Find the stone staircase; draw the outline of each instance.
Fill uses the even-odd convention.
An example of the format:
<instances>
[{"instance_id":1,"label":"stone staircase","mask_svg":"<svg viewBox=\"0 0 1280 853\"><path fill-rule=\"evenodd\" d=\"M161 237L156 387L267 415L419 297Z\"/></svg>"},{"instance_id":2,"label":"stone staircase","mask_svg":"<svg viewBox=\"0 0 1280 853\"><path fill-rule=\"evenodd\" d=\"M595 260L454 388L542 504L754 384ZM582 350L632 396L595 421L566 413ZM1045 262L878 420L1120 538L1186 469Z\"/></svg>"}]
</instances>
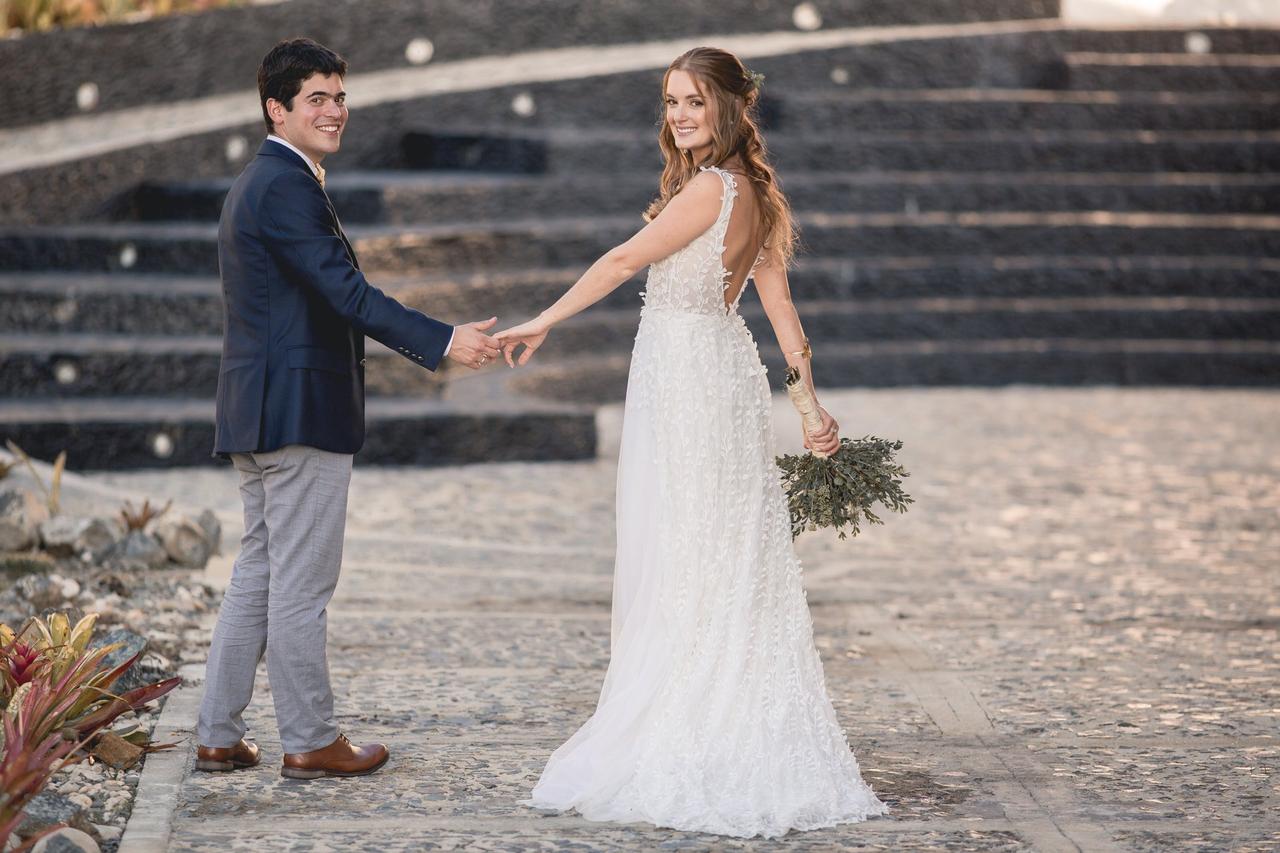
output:
<instances>
[{"instance_id":1,"label":"stone staircase","mask_svg":"<svg viewBox=\"0 0 1280 853\"><path fill-rule=\"evenodd\" d=\"M1280 371L1280 30L1069 30L1034 32L891 42L759 58L750 64L765 73L768 141L800 220L805 250L792 276L793 294L814 346L817 381L826 386L1061 384L1275 386ZM454 322L500 314L503 325L525 318L557 297L594 258L635 231L660 167L653 136L656 73L642 72L430 96L356 110L348 142L330 170L330 194L372 281L426 312ZM207 462L221 323L215 240L217 213L235 168L221 178L138 183L99 220L56 226L0 227L0 430L39 456L67 447L82 469ZM426 373L376 346L369 353L370 441L362 461L423 464L523 458L583 458L594 453L593 404L621 399L643 282L636 280L556 331L529 369ZM758 301L749 292L742 310L776 379L780 360Z\"/></svg>"}]
</instances>

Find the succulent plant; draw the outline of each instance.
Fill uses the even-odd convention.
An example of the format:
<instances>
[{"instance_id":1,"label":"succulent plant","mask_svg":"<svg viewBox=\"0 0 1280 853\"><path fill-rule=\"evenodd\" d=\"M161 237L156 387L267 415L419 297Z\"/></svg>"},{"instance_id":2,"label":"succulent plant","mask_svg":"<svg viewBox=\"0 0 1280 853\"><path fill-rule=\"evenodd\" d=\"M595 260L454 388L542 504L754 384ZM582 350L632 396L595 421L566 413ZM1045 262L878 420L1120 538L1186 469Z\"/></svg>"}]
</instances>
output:
<instances>
[{"instance_id":1,"label":"succulent plant","mask_svg":"<svg viewBox=\"0 0 1280 853\"><path fill-rule=\"evenodd\" d=\"M171 499L162 507L158 509L151 505L149 499L145 499L140 508L135 509L131 501L125 501L120 513L121 518L125 525L127 531L143 530L150 521L161 516L173 505Z\"/></svg>"}]
</instances>

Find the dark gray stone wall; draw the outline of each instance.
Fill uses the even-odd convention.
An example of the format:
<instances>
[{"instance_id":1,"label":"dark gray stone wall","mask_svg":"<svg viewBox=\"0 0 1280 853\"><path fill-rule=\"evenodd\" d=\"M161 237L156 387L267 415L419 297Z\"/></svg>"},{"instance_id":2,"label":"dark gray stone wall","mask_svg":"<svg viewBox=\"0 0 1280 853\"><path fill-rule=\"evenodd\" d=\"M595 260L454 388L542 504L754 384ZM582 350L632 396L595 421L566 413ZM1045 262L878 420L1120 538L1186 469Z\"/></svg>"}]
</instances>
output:
<instances>
[{"instance_id":1,"label":"dark gray stone wall","mask_svg":"<svg viewBox=\"0 0 1280 853\"><path fill-rule=\"evenodd\" d=\"M75 90L86 81L98 85L101 110L186 99L254 87L257 66L271 44L297 34L314 38L342 53L357 72L409 65L404 49L411 38L426 37L435 45L434 62L544 48L650 40L707 33L750 32L792 28L793 3L768 0L719 0L715 4L678 0L456 0L293 0L280 4L223 9L144 22L32 34L0 42L0 68L18 73L22 84L0 87L0 127L30 124L76 114ZM1060 0L817 0L825 27L863 26L1058 17Z\"/></svg>"}]
</instances>

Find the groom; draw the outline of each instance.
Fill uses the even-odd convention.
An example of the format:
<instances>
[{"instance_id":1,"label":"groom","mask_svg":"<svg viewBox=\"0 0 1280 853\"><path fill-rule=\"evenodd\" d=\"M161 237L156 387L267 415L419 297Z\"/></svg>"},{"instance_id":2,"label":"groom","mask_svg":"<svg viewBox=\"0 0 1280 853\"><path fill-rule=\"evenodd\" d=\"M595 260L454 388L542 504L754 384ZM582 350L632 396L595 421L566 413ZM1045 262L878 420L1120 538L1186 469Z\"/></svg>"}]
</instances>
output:
<instances>
[{"instance_id":1,"label":"groom","mask_svg":"<svg viewBox=\"0 0 1280 853\"><path fill-rule=\"evenodd\" d=\"M497 320L451 327L404 306L367 283L324 190L323 157L338 151L348 115L342 83L348 66L336 53L306 38L279 42L265 57L257 73L268 138L228 192L219 228L219 258L225 306L224 341L217 396L215 454L229 456L239 472L246 530L213 636L198 727L197 769L217 772L255 766L261 758L256 744L246 741L242 714L252 696L256 668L264 652L284 754L281 775L302 779L370 774L387 762L388 750L381 744L358 746L346 740L335 721L326 655L326 610L339 576L352 457L364 441L364 337L371 337L431 371L446 356L473 369L498 356L496 341L485 333Z\"/></svg>"}]
</instances>

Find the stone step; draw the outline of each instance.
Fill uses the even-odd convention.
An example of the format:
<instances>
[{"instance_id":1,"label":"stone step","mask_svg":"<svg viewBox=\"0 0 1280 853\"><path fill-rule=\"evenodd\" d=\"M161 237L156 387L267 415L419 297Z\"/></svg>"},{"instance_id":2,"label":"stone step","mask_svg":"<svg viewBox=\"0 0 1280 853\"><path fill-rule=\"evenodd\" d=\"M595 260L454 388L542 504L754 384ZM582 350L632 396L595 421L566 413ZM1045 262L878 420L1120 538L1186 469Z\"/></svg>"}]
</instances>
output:
<instances>
[{"instance_id":1,"label":"stone step","mask_svg":"<svg viewBox=\"0 0 1280 853\"><path fill-rule=\"evenodd\" d=\"M1280 88L1280 55L1236 54L1169 54L1075 52L1065 55L1071 88L1083 90L1125 90L1215 92L1246 92L1273 93Z\"/></svg>"},{"instance_id":2,"label":"stone step","mask_svg":"<svg viewBox=\"0 0 1280 853\"><path fill-rule=\"evenodd\" d=\"M1030 339L1280 340L1280 299L1231 299L1215 297L1130 297L1040 298L938 297L921 299L797 300L797 309L815 346L856 342ZM112 393L124 396L156 395L208 397L215 391L222 343L217 336L52 335L0 335L0 394L15 399L68 398ZM626 307L590 310L559 327L543 348L541 358L552 359L630 350L640 316L638 299ZM449 378L470 379L472 371L451 368L430 374L372 344L365 385L373 396L441 396ZM745 299L741 312L759 341L772 341L773 332L754 294Z\"/></svg>"},{"instance_id":3,"label":"stone step","mask_svg":"<svg viewBox=\"0 0 1280 853\"><path fill-rule=\"evenodd\" d=\"M1059 34L1066 51L1083 51L1125 53L1190 53L1205 52L1217 54L1280 54L1280 28L1256 27L1174 26L1155 28L1128 28L1068 29Z\"/></svg>"},{"instance_id":4,"label":"stone step","mask_svg":"<svg viewBox=\"0 0 1280 853\"><path fill-rule=\"evenodd\" d=\"M1269 341L1010 339L1004 340L899 341L824 345L815 355L813 369L818 387L873 387L950 385L995 386L1014 384L1069 385L1273 387L1280 383L1280 343ZM629 358L620 355L604 358L596 356L531 364L512 380L512 386L525 394L558 400L594 403L617 402L624 397ZM775 347L761 346L761 356L770 373L770 387L779 391L784 364Z\"/></svg>"},{"instance_id":5,"label":"stone step","mask_svg":"<svg viewBox=\"0 0 1280 853\"><path fill-rule=\"evenodd\" d=\"M797 300L857 300L986 297L1008 298L1213 297L1228 299L1280 299L1280 260L1215 257L1055 257L1033 256L977 257L876 257L856 258L801 256L789 279ZM217 278L155 275L52 273L0 274L0 330L10 333L73 333L217 336L221 331L221 290ZM400 300L429 314L457 322L498 314L504 320L535 313L553 302L582 272L581 266L407 278L373 271L369 279ZM600 307L637 307L643 274L606 297Z\"/></svg>"},{"instance_id":6,"label":"stone step","mask_svg":"<svg viewBox=\"0 0 1280 853\"><path fill-rule=\"evenodd\" d=\"M1069 71L1064 55L1073 52L1150 53L1186 53L1190 49L1207 49L1214 54L1280 54L1280 29L1179 28L1146 30L1054 29L1014 33L975 34L949 39L906 38L883 43L865 44L753 59L751 66L766 74L765 95L785 89L803 91L828 88L1002 88L1063 89L1069 85Z\"/></svg>"},{"instance_id":7,"label":"stone step","mask_svg":"<svg viewBox=\"0 0 1280 853\"><path fill-rule=\"evenodd\" d=\"M797 301L796 305L806 332L816 348L834 344L924 340L928 341L1037 339L1124 340L1280 340L1280 299L1231 300L1212 297L1172 297L1016 298L956 297L950 298L819 301ZM555 330L539 352L548 359L616 351L629 352L639 323L640 311L633 309L588 310ZM773 347L774 334L761 306L753 298L744 300L741 313L763 349Z\"/></svg>"},{"instance_id":8,"label":"stone step","mask_svg":"<svg viewBox=\"0 0 1280 853\"><path fill-rule=\"evenodd\" d=\"M217 389L222 343L220 334L167 335L40 333L18 334L0 334L0 396L17 399L64 398L110 394L125 396L159 395L164 396L213 397ZM441 396L449 363L434 372L427 371L374 342L367 343L366 392L372 396L412 396L428 398Z\"/></svg>"},{"instance_id":9,"label":"stone step","mask_svg":"<svg viewBox=\"0 0 1280 853\"><path fill-rule=\"evenodd\" d=\"M798 217L806 251L818 256L947 255L1199 255L1264 257L1280 255L1280 217L1264 215L1214 215L1089 212L1012 212L809 214ZM355 226L347 229L365 268L422 276L423 271L517 269L586 265L633 234L640 224L634 216L584 219L519 220L447 226ZM15 271L59 271L216 274L216 226L129 223L0 229L0 267Z\"/></svg>"},{"instance_id":10,"label":"stone step","mask_svg":"<svg viewBox=\"0 0 1280 853\"><path fill-rule=\"evenodd\" d=\"M784 186L796 211L857 212L992 210L1050 211L1097 210L1220 213L1280 213L1280 174L1149 173L1123 174L1031 172L1017 173L912 172L798 172L784 175ZM454 223L481 220L499 220L517 210L522 217L590 211L602 215L637 214L656 195L651 177L593 175L571 176L483 175L423 172L358 172L331 176L326 190L345 224ZM110 216L123 221L216 221L231 180L142 185L115 206Z\"/></svg>"},{"instance_id":11,"label":"stone step","mask_svg":"<svg viewBox=\"0 0 1280 853\"><path fill-rule=\"evenodd\" d=\"M798 171L965 171L1002 172L1031 170L1121 172L1167 171L1244 173L1280 170L1280 131L950 131L914 133L771 134L769 148L783 175ZM445 131L410 131L403 137L405 167L413 169L476 169L512 171L536 164L536 169L562 174L589 172L656 174L663 164L653 136L627 131L526 130L518 136L504 136L500 129L449 130ZM452 144L459 141L477 146L477 154Z\"/></svg>"},{"instance_id":12,"label":"stone step","mask_svg":"<svg viewBox=\"0 0 1280 853\"><path fill-rule=\"evenodd\" d=\"M392 0L365 0L358 9L330 0L293 0L289 3L248 4L199 15L180 15L124 25L68 29L0 40L0 67L27 69L22 85L6 87L0 95L0 127L11 127L78 115L77 90L84 82L96 85L98 110L114 110L244 90L246 79L236 74L211 75L205 62L172 63L175 54L215 57L219 68L253 69L282 33L305 32L331 44L347 58L354 74L411 66L406 47L414 39L427 39L435 63L542 50L740 33L794 31L793 3L762 4L756 0L724 0L714 6L694 6L680 0L657 0L644 4L612 4L606 14L578 0L545 1L533 15L522 0L492 0L479 7L467 0L439 0L428 5ZM1059 0L933 0L906 4L891 0L844 0L820 4L824 28L974 22L1058 17Z\"/></svg>"},{"instance_id":13,"label":"stone step","mask_svg":"<svg viewBox=\"0 0 1280 853\"><path fill-rule=\"evenodd\" d=\"M1280 127L1280 96L1272 92L1243 93L1235 91L1162 91L1157 87L1151 91L1061 91L1026 89L883 89L786 93L772 100L771 124L783 131L848 129L856 132L1022 130L1120 131L1129 130L1273 130Z\"/></svg>"},{"instance_id":14,"label":"stone step","mask_svg":"<svg viewBox=\"0 0 1280 853\"><path fill-rule=\"evenodd\" d=\"M463 407L438 400L370 398L366 411L367 438L356 458L358 464L411 465L453 465L479 462L575 460L595 458L597 437L593 410L572 404L508 403L469 403ZM50 459L66 449L70 465L77 470L124 469L228 464L210 456L213 445L213 402L205 399L93 398L62 401L0 401L0 436L11 439L34 457Z\"/></svg>"}]
</instances>

